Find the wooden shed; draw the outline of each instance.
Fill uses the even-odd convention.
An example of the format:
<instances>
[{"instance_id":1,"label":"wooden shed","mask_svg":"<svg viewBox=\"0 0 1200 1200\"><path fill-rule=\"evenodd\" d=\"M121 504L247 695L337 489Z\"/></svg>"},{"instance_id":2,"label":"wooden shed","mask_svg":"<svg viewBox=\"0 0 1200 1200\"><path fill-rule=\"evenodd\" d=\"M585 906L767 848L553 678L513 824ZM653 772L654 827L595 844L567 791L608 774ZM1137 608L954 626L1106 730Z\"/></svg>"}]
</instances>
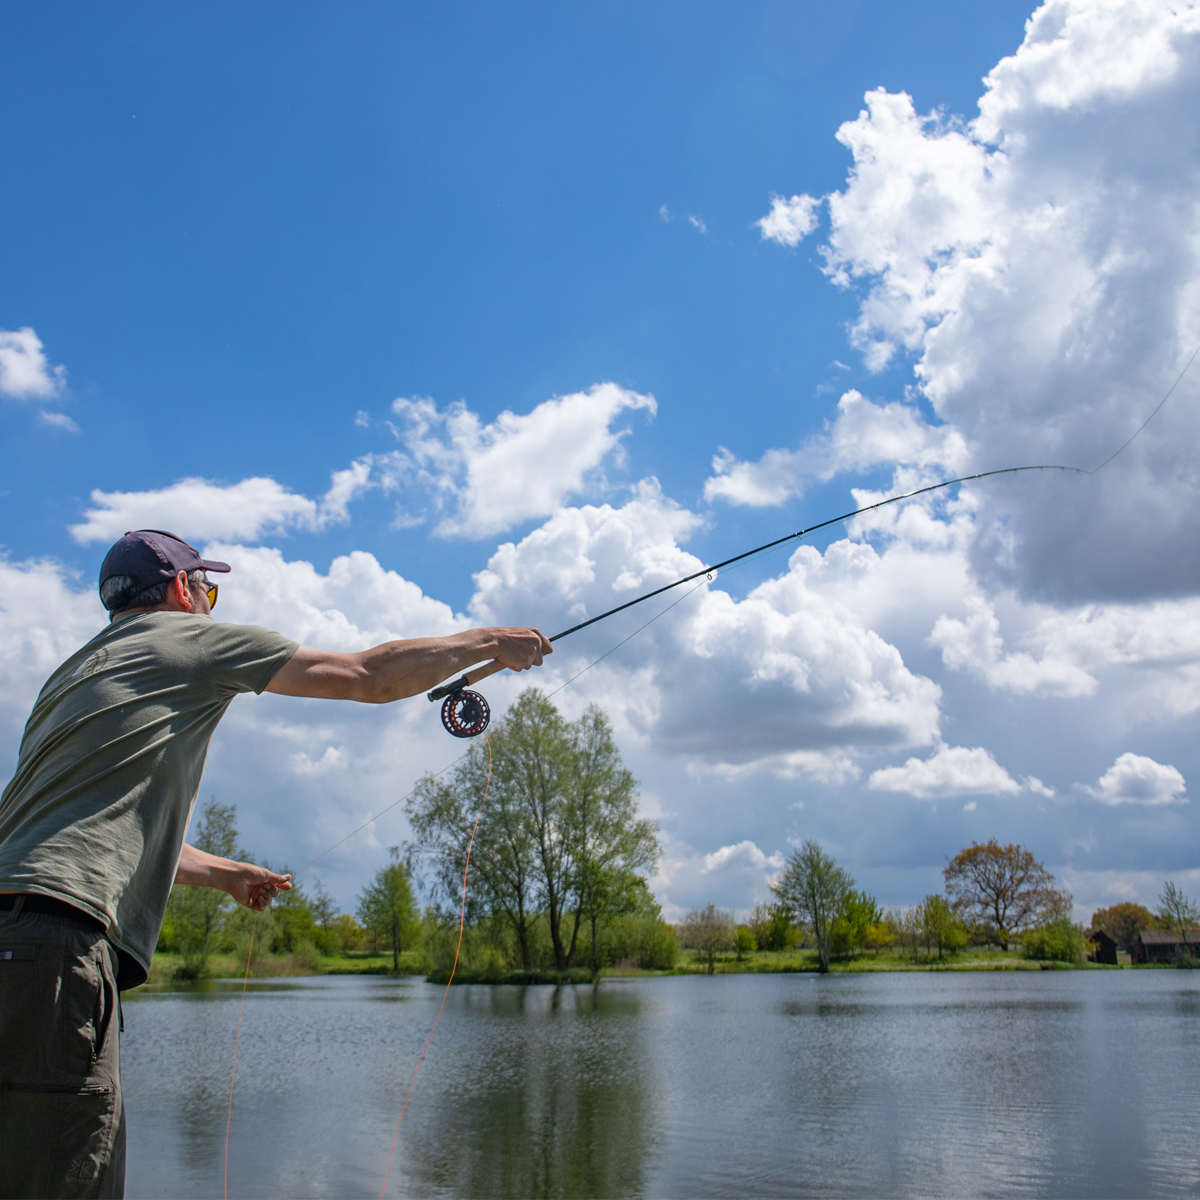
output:
<instances>
[{"instance_id":1,"label":"wooden shed","mask_svg":"<svg viewBox=\"0 0 1200 1200\"><path fill-rule=\"evenodd\" d=\"M1139 932L1138 939L1131 947L1131 953L1135 961L1146 963L1165 962L1173 962L1185 952L1195 955L1200 947L1200 928L1189 928L1186 943L1177 931L1155 930L1143 930Z\"/></svg>"},{"instance_id":2,"label":"wooden shed","mask_svg":"<svg viewBox=\"0 0 1200 1200\"><path fill-rule=\"evenodd\" d=\"M1090 961L1103 964L1117 965L1118 943L1106 932L1102 930L1090 930L1086 936L1095 946L1094 951L1088 956Z\"/></svg>"}]
</instances>

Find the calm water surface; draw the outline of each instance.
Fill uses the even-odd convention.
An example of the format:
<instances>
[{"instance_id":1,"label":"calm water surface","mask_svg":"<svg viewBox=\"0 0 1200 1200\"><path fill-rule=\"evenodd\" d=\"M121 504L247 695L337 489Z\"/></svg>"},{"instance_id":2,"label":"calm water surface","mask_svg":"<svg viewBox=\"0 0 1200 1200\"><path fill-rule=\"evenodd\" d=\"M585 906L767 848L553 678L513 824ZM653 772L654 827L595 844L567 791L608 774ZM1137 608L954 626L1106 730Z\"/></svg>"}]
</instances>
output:
<instances>
[{"instance_id":1,"label":"calm water surface","mask_svg":"<svg viewBox=\"0 0 1200 1200\"><path fill-rule=\"evenodd\" d=\"M1101 1196L1195 1195L1200 1189L1196 1128L1200 1100L1200 971L1116 971L872 975L679 977L606 982L599 987L455 987L412 1096L396 1151L388 1195L669 1197L742 1195ZM442 995L419 979L321 977L250 984L242 1029L230 1147L229 1196L377 1196L408 1080ZM230 1072L240 983L128 997L122 1057L130 1131L129 1196L220 1196Z\"/></svg>"}]
</instances>

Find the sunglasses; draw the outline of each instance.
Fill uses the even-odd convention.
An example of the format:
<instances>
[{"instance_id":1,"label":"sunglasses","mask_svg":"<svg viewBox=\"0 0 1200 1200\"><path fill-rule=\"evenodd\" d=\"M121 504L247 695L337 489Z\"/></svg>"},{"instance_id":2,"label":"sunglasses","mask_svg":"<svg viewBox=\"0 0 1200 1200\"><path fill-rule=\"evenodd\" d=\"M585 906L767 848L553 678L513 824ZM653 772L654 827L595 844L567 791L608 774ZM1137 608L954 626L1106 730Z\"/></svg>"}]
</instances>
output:
<instances>
[{"instance_id":1,"label":"sunglasses","mask_svg":"<svg viewBox=\"0 0 1200 1200\"><path fill-rule=\"evenodd\" d=\"M207 585L206 589L206 593L210 608L210 610L216 607L219 589L217 584L206 581Z\"/></svg>"}]
</instances>

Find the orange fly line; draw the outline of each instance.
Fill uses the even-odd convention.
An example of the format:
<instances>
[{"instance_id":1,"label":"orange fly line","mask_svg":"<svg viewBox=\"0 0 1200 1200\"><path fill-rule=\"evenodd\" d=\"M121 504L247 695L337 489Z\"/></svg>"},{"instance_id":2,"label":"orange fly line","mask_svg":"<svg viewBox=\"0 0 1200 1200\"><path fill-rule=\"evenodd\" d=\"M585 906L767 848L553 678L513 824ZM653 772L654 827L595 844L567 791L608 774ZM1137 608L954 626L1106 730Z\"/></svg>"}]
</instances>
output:
<instances>
[{"instance_id":1,"label":"orange fly line","mask_svg":"<svg viewBox=\"0 0 1200 1200\"><path fill-rule=\"evenodd\" d=\"M465 927L465 913L467 898L467 877L473 845L489 792L492 769L492 747L485 733L483 739L488 748L488 768L484 791L468 843L463 875L463 885L459 932L452 966L438 1011L412 1075L393 1137L381 1192L381 1200L386 1193L388 1179L403 1118L419 1072L441 1017L458 964ZM223 1196L228 1200L228 1165L233 1096L241 1025L258 914L256 913L252 929L238 1014L225 1139Z\"/></svg>"}]
</instances>

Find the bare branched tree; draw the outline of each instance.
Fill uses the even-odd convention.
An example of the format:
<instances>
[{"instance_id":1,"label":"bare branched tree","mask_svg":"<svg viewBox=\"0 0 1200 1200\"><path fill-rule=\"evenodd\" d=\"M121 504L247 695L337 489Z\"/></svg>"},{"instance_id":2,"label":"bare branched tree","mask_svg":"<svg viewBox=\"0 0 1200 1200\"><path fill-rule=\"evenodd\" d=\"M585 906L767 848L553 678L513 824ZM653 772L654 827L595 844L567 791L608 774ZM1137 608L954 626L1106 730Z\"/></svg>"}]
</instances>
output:
<instances>
[{"instance_id":1,"label":"bare branched tree","mask_svg":"<svg viewBox=\"0 0 1200 1200\"><path fill-rule=\"evenodd\" d=\"M1198 934L1196 927L1200 920L1200 908L1172 881L1167 881L1160 897L1159 915L1164 922L1179 933L1185 954L1189 952L1189 944L1195 945Z\"/></svg>"},{"instance_id":2,"label":"bare branched tree","mask_svg":"<svg viewBox=\"0 0 1200 1200\"><path fill-rule=\"evenodd\" d=\"M707 966L709 975L714 974L716 957L732 950L736 947L736 923L731 913L716 909L714 904L709 903L705 908L689 911L678 928L683 947L696 950Z\"/></svg>"},{"instance_id":3,"label":"bare branched tree","mask_svg":"<svg viewBox=\"0 0 1200 1200\"><path fill-rule=\"evenodd\" d=\"M994 838L985 844L974 843L950 859L943 871L946 891L959 914L994 924L1003 949L1007 951L1009 939L1014 932L1034 925L1054 915L1068 912L1072 899L1070 894L1057 888L1055 879L1026 847L1016 844L1000 845Z\"/></svg>"}]
</instances>

